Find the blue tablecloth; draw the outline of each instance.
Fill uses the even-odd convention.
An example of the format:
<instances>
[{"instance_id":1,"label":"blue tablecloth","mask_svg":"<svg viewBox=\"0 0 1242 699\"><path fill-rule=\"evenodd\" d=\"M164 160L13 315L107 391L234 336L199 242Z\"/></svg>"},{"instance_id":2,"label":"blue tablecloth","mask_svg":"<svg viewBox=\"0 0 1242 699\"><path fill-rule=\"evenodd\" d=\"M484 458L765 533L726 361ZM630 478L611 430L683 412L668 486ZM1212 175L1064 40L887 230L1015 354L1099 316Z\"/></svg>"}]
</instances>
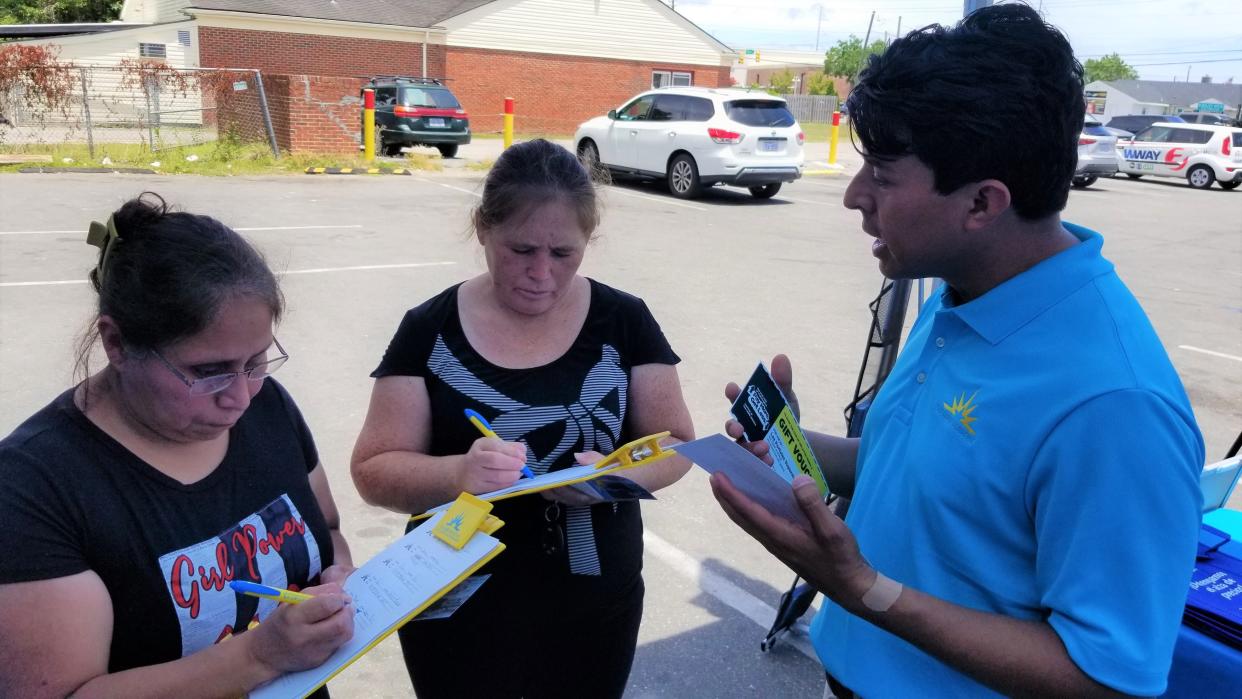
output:
<instances>
[{"instance_id":1,"label":"blue tablecloth","mask_svg":"<svg viewBox=\"0 0 1242 699\"><path fill-rule=\"evenodd\" d=\"M1242 696L1242 652L1211 639L1198 632L1183 625L1180 630L1168 682L1168 689L1164 696L1173 699L1186 698L1205 699L1216 698L1236 698ZM1242 512L1220 509L1206 514L1203 518L1204 523L1230 534L1234 538L1222 546L1222 550L1242 559Z\"/></svg>"}]
</instances>

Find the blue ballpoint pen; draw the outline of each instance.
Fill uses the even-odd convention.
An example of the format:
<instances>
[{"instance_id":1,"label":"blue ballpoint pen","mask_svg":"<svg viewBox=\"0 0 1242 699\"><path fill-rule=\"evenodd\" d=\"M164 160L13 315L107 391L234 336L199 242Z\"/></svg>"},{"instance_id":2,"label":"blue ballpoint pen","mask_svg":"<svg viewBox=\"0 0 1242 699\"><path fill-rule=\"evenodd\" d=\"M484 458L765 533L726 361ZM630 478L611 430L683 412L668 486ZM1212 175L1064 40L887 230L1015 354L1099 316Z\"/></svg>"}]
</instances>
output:
<instances>
[{"instance_id":1,"label":"blue ballpoint pen","mask_svg":"<svg viewBox=\"0 0 1242 699\"><path fill-rule=\"evenodd\" d=\"M484 436L492 438L501 439L492 429L486 419L478 413L471 409L465 409L465 414L467 418ZM524 477L533 479L534 475L527 465L523 465L521 471Z\"/></svg>"},{"instance_id":2,"label":"blue ballpoint pen","mask_svg":"<svg viewBox=\"0 0 1242 699\"><path fill-rule=\"evenodd\" d=\"M296 604L312 599L312 595L307 594L247 581L231 581L229 584L231 589L240 594L257 597L273 599L283 603Z\"/></svg>"}]
</instances>

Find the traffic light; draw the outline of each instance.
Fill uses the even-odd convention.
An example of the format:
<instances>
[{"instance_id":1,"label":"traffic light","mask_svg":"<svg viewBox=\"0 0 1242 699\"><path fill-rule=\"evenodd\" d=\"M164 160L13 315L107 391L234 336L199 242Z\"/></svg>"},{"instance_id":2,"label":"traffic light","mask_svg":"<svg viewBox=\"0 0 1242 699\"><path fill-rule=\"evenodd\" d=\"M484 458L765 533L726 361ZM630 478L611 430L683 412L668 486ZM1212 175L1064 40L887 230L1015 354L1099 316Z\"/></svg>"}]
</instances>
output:
<instances>
[{"instance_id":1,"label":"traffic light","mask_svg":"<svg viewBox=\"0 0 1242 699\"><path fill-rule=\"evenodd\" d=\"M758 63L761 61L761 54L760 50L756 49L755 52L755 62Z\"/></svg>"}]
</instances>

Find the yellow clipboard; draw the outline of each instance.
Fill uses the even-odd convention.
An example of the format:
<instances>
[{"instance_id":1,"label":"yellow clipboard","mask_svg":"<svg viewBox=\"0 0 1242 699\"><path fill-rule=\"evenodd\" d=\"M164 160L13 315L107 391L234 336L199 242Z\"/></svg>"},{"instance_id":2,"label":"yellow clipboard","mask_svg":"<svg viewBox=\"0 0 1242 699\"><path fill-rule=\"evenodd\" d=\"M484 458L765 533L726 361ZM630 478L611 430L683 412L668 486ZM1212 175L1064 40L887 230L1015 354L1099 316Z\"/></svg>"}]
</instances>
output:
<instances>
[{"instance_id":1,"label":"yellow clipboard","mask_svg":"<svg viewBox=\"0 0 1242 699\"><path fill-rule=\"evenodd\" d=\"M392 558L402 556L415 560L425 560L429 556L444 556L442 563L431 567L442 579L434 581L434 591L411 600L415 607L397 613L381 604L366 615L375 617L374 628L364 629L355 616L355 637L319 667L284 675L250 692L250 699L285 699L290 696L306 697L321 687L395 631L425 610L506 549L505 545L491 536L504 523L481 507L475 497L465 495L453 504L461 504L463 512L468 513L459 529L462 539L460 546L436 533L453 516L448 512L436 523L429 522L406 534L354 571L344 585L347 592L354 590L355 605L367 605L365 590L375 584L362 579L371 574L380 576L393 567ZM397 592L382 595L387 601L400 596L401 585L390 585ZM482 519L469 516L482 509ZM402 548L408 548L411 553L401 554Z\"/></svg>"},{"instance_id":2,"label":"yellow clipboard","mask_svg":"<svg viewBox=\"0 0 1242 699\"><path fill-rule=\"evenodd\" d=\"M528 479L522 479L510 487L473 496L479 500L490 503L518 496L571 485L621 471L648 465L674 455L674 451L662 448L659 442L671 434L666 431L634 440L621 446L594 464L568 468ZM453 503L447 503L410 517L412 521L422 520L450 507Z\"/></svg>"}]
</instances>

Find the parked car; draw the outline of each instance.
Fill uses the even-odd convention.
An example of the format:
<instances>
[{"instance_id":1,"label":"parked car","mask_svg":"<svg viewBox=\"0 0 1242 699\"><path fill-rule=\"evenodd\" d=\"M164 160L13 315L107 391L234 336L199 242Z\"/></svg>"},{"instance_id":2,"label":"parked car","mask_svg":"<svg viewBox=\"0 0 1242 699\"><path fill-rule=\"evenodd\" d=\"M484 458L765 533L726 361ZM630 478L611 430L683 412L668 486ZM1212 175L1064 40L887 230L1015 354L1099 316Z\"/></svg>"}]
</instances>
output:
<instances>
[{"instance_id":1,"label":"parked car","mask_svg":"<svg viewBox=\"0 0 1242 699\"><path fill-rule=\"evenodd\" d=\"M405 146L429 146L437 148L443 157L450 158L455 156L460 145L470 143L471 137L468 114L448 87L440 79L394 76L381 76L371 79L365 87L375 89L376 148L386 156L399 156Z\"/></svg>"},{"instance_id":2,"label":"parked car","mask_svg":"<svg viewBox=\"0 0 1242 699\"><path fill-rule=\"evenodd\" d=\"M1111 177L1119 171L1119 159L1116 150L1117 138L1107 131L1101 123L1091 115L1087 115L1078 142L1078 159L1072 186L1078 188L1088 187L1095 183L1100 176Z\"/></svg>"},{"instance_id":3,"label":"parked car","mask_svg":"<svg viewBox=\"0 0 1242 699\"><path fill-rule=\"evenodd\" d=\"M1125 115L1112 117L1105 126L1111 128L1120 129L1135 134L1157 122L1178 123L1184 121L1179 117L1172 115L1163 115L1143 114L1141 115Z\"/></svg>"},{"instance_id":4,"label":"parked car","mask_svg":"<svg viewBox=\"0 0 1242 699\"><path fill-rule=\"evenodd\" d=\"M783 98L738 88L667 87L640 93L615 110L581 124L573 138L578 154L585 162L596 163L617 174L666 180L671 193L678 198L694 198L705 188L718 184L745 187L757 198L773 197L784 184L802 177L804 134Z\"/></svg>"},{"instance_id":5,"label":"parked car","mask_svg":"<svg viewBox=\"0 0 1242 699\"><path fill-rule=\"evenodd\" d=\"M1231 118L1221 113L1197 112L1184 112L1178 115L1178 116L1187 123L1194 123L1229 127L1242 126L1239 121Z\"/></svg>"},{"instance_id":6,"label":"parked car","mask_svg":"<svg viewBox=\"0 0 1242 699\"><path fill-rule=\"evenodd\" d=\"M1134 139L1122 147L1122 170L1133 179L1147 175L1166 177L1185 177L1192 188L1206 189L1217 181L1223 189L1233 189L1242 184L1242 129L1228 127L1181 123L1157 123L1135 135Z\"/></svg>"}]
</instances>

